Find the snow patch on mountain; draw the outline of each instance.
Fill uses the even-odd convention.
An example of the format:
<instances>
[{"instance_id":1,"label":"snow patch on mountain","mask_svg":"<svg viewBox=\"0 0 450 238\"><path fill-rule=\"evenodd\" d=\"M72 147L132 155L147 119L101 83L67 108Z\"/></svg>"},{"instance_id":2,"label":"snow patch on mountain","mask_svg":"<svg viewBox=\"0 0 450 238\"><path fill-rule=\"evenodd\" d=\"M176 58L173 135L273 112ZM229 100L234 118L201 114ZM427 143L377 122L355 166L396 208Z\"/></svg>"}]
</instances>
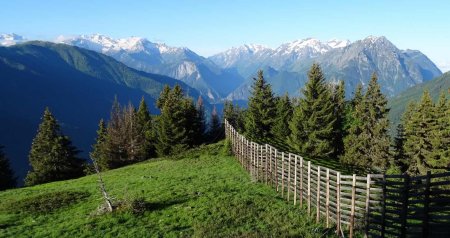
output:
<instances>
[{"instance_id":1,"label":"snow patch on mountain","mask_svg":"<svg viewBox=\"0 0 450 238\"><path fill-rule=\"evenodd\" d=\"M0 34L0 46L7 46L16 45L14 44L25 42L27 39L22 36L12 33L7 33L3 34Z\"/></svg>"}]
</instances>

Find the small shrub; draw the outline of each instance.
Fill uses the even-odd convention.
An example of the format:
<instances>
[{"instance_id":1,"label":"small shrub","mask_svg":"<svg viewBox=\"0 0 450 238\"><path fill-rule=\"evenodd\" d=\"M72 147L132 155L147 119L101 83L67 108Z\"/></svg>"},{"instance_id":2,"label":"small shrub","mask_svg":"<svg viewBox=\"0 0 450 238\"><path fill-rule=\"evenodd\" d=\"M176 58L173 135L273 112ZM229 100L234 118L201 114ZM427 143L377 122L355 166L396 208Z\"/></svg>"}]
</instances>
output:
<instances>
[{"instance_id":1,"label":"small shrub","mask_svg":"<svg viewBox=\"0 0 450 238\"><path fill-rule=\"evenodd\" d=\"M124 200L118 203L117 207L117 211L120 211L129 212L135 215L141 215L147 210L148 204L145 200L144 198L134 198L136 199Z\"/></svg>"},{"instance_id":2,"label":"small shrub","mask_svg":"<svg viewBox=\"0 0 450 238\"><path fill-rule=\"evenodd\" d=\"M10 203L5 205L5 209L11 212L20 213L49 213L61 208L70 206L83 200L90 196L90 193L86 192L66 191L62 191L58 192L54 192L42 194L36 196L28 197L22 200L14 201Z\"/></svg>"}]
</instances>

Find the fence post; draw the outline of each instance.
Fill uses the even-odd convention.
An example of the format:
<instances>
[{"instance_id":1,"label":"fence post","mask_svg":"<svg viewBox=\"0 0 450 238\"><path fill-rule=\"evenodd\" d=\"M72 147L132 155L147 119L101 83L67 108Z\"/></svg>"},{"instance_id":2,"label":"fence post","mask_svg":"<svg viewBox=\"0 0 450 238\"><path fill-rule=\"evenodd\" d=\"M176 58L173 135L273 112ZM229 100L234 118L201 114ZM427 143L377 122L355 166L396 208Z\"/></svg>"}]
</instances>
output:
<instances>
[{"instance_id":1,"label":"fence post","mask_svg":"<svg viewBox=\"0 0 450 238\"><path fill-rule=\"evenodd\" d=\"M408 174L405 174L404 180L402 202L402 208L400 216L401 224L401 230L400 237L406 237L406 233L407 217L408 210L409 184L410 179Z\"/></svg>"},{"instance_id":2,"label":"fence post","mask_svg":"<svg viewBox=\"0 0 450 238\"><path fill-rule=\"evenodd\" d=\"M369 174L367 174L367 178L366 193L366 200L365 217L365 237L367 238L369 235L369 227L370 205L370 191L371 179L371 175Z\"/></svg>"},{"instance_id":3,"label":"fence post","mask_svg":"<svg viewBox=\"0 0 450 238\"><path fill-rule=\"evenodd\" d=\"M287 201L289 201L290 197L291 180L291 153L289 153L288 162L289 163L288 166L288 172L287 189Z\"/></svg>"},{"instance_id":4,"label":"fence post","mask_svg":"<svg viewBox=\"0 0 450 238\"><path fill-rule=\"evenodd\" d=\"M268 157L269 159L268 152L268 144L265 144L265 151L264 153L265 157L264 155L265 163L265 182L267 186L268 184L268 168L269 170L268 161Z\"/></svg>"},{"instance_id":5,"label":"fence post","mask_svg":"<svg viewBox=\"0 0 450 238\"><path fill-rule=\"evenodd\" d=\"M251 153L249 145L249 141L247 139L246 142L246 155L247 153L245 167L248 172L249 170L249 164Z\"/></svg>"},{"instance_id":6,"label":"fence post","mask_svg":"<svg viewBox=\"0 0 450 238\"><path fill-rule=\"evenodd\" d=\"M269 162L270 178L270 183L272 187L274 187L273 178L274 176L273 175L272 154L272 146L269 146Z\"/></svg>"},{"instance_id":7,"label":"fence post","mask_svg":"<svg viewBox=\"0 0 450 238\"><path fill-rule=\"evenodd\" d=\"M278 170L278 161L277 157L278 153L277 149L275 149L275 177L276 187L276 191L279 192L279 185Z\"/></svg>"},{"instance_id":8,"label":"fence post","mask_svg":"<svg viewBox=\"0 0 450 238\"><path fill-rule=\"evenodd\" d=\"M349 237L352 238L353 238L354 226L355 210L355 206L356 188L356 174L353 174L352 189L351 207L350 224L350 233Z\"/></svg>"},{"instance_id":9,"label":"fence post","mask_svg":"<svg viewBox=\"0 0 450 238\"><path fill-rule=\"evenodd\" d=\"M329 170L327 167L326 174L326 227L329 228L329 212L330 194L330 175Z\"/></svg>"},{"instance_id":10,"label":"fence post","mask_svg":"<svg viewBox=\"0 0 450 238\"><path fill-rule=\"evenodd\" d=\"M311 178L311 164L309 160L308 163L308 179L307 183L308 185L307 190L308 188L307 192L308 198L307 196L308 202L308 215L311 215L311 180L310 182Z\"/></svg>"},{"instance_id":11,"label":"fence post","mask_svg":"<svg viewBox=\"0 0 450 238\"><path fill-rule=\"evenodd\" d=\"M337 228L336 228L338 236L340 236L341 225L340 208L340 172L337 172L336 192L337 193L336 200L336 222Z\"/></svg>"},{"instance_id":12,"label":"fence post","mask_svg":"<svg viewBox=\"0 0 450 238\"><path fill-rule=\"evenodd\" d=\"M302 208L303 204L303 157L300 157L300 205Z\"/></svg>"},{"instance_id":13,"label":"fence post","mask_svg":"<svg viewBox=\"0 0 450 238\"><path fill-rule=\"evenodd\" d=\"M298 160L297 162L297 155L295 155L294 158L294 164L295 162L294 171L294 206L296 205L297 197L297 166L298 168L297 164Z\"/></svg>"},{"instance_id":14,"label":"fence post","mask_svg":"<svg viewBox=\"0 0 450 238\"><path fill-rule=\"evenodd\" d=\"M317 187L316 204L316 222L318 223L320 219L320 188L321 176L320 172L321 172L320 166L318 166L317 171Z\"/></svg>"},{"instance_id":15,"label":"fence post","mask_svg":"<svg viewBox=\"0 0 450 238\"><path fill-rule=\"evenodd\" d=\"M284 184L285 170L284 172L285 168L284 157L284 152L282 152L282 171L281 184L282 182L281 187L282 191L281 192L282 197L284 197Z\"/></svg>"},{"instance_id":16,"label":"fence post","mask_svg":"<svg viewBox=\"0 0 450 238\"><path fill-rule=\"evenodd\" d=\"M422 225L422 237L428 237L429 231L429 223L428 225L429 219L429 205L430 201L429 196L430 198L430 188L431 172L429 171L427 171L426 179L425 183L424 200L424 213Z\"/></svg>"},{"instance_id":17,"label":"fence post","mask_svg":"<svg viewBox=\"0 0 450 238\"><path fill-rule=\"evenodd\" d=\"M383 202L381 216L382 221L381 222L381 237L385 237L385 233L386 223L385 219L386 215L386 186L387 188L386 181L386 176L387 175L383 174L383 184L382 186Z\"/></svg>"}]
</instances>

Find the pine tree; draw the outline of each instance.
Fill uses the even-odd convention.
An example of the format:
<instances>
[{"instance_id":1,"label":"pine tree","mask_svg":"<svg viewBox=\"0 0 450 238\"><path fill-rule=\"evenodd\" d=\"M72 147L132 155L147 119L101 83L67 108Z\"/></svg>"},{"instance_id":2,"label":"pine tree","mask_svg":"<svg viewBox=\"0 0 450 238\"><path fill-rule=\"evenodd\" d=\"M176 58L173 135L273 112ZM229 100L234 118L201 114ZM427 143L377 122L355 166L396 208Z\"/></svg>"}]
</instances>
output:
<instances>
[{"instance_id":1,"label":"pine tree","mask_svg":"<svg viewBox=\"0 0 450 238\"><path fill-rule=\"evenodd\" d=\"M420 174L424 174L431 169L427 162L427 160L432 157L433 147L431 140L436 124L434 113L434 106L428 91L425 91L420 102L417 106L415 111L413 112L409 121L405 126L405 135L406 139L404 145L404 150L408 160L408 173L415 175Z\"/></svg>"},{"instance_id":2,"label":"pine tree","mask_svg":"<svg viewBox=\"0 0 450 238\"><path fill-rule=\"evenodd\" d=\"M127 164L126 138L125 135L126 132L123 114L121 107L118 101L117 97L115 97L112 107L110 115L110 119L107 125L107 130L106 145L109 159L108 160L108 169L115 169Z\"/></svg>"},{"instance_id":3,"label":"pine tree","mask_svg":"<svg viewBox=\"0 0 450 238\"><path fill-rule=\"evenodd\" d=\"M388 132L389 123L387 116L389 110L387 107L387 101L382 93L375 74L373 74L366 93L360 101L359 94L355 94L355 107L352 115L353 121L349 129L348 134L344 139L344 155L340 158L341 162L354 168L358 168L363 170L378 169L386 170L389 165L390 154L389 150L390 144L390 139Z\"/></svg>"},{"instance_id":4,"label":"pine tree","mask_svg":"<svg viewBox=\"0 0 450 238\"><path fill-rule=\"evenodd\" d=\"M334 140L334 127L335 123L333 102L330 87L326 84L324 76L318 64L313 64L308 74L308 80L303 91L304 98L301 99L299 103L294 109L293 117L290 123L291 134L288 141L290 146L296 151L312 158L321 159L330 159L334 152L333 142Z\"/></svg>"},{"instance_id":5,"label":"pine tree","mask_svg":"<svg viewBox=\"0 0 450 238\"><path fill-rule=\"evenodd\" d=\"M432 132L431 139L431 143L433 148L430 159L427 159L427 163L435 173L448 171L450 168L450 102L446 98L445 94L442 92L440 95L439 99L435 106L434 115L435 115L436 125Z\"/></svg>"},{"instance_id":6,"label":"pine tree","mask_svg":"<svg viewBox=\"0 0 450 238\"><path fill-rule=\"evenodd\" d=\"M103 171L108 170L112 167L110 165L111 163L110 158L111 158L108 153L107 140L107 129L105 123L103 119L101 119L98 127L96 141L94 145L92 146L93 150L90 154L91 159L96 162L97 165L100 171Z\"/></svg>"},{"instance_id":7,"label":"pine tree","mask_svg":"<svg viewBox=\"0 0 450 238\"><path fill-rule=\"evenodd\" d=\"M141 151L139 152L140 156L140 160L147 159L155 155L154 140L153 136L152 135L152 119L149 112L148 107L144 99L144 97L142 97L136 116L138 129L139 133L141 133L141 137L144 140L139 143L142 143Z\"/></svg>"},{"instance_id":8,"label":"pine tree","mask_svg":"<svg viewBox=\"0 0 450 238\"><path fill-rule=\"evenodd\" d=\"M334 115L335 120L334 127L334 139L333 143L334 151L334 158L337 158L342 155L344 151L343 138L345 134L344 130L345 130L344 126L345 110L346 105L345 98L345 88L344 81L340 81L340 82L335 88L333 92Z\"/></svg>"},{"instance_id":9,"label":"pine tree","mask_svg":"<svg viewBox=\"0 0 450 238\"><path fill-rule=\"evenodd\" d=\"M3 151L3 147L1 145L0 148L0 191L8 189L13 188L16 186L16 178L14 177L14 173L10 166L9 160L8 159L5 155Z\"/></svg>"},{"instance_id":10,"label":"pine tree","mask_svg":"<svg viewBox=\"0 0 450 238\"><path fill-rule=\"evenodd\" d=\"M71 143L70 139L62 134L59 126L56 120L53 116L48 108L46 108L36 136L33 140L31 150L29 156L29 161L32 169L29 171L25 180L25 184L28 186L50 182L80 177L83 175L83 160L77 158L78 151Z\"/></svg>"},{"instance_id":11,"label":"pine tree","mask_svg":"<svg viewBox=\"0 0 450 238\"><path fill-rule=\"evenodd\" d=\"M125 150L126 159L124 163L127 164L135 163L141 161L145 159L144 143L145 139L145 135L142 131L142 126L138 124L137 113L135 108L130 102L127 107L125 107L121 114L123 124L121 126L122 136L124 137L122 141L124 142L123 146Z\"/></svg>"},{"instance_id":12,"label":"pine tree","mask_svg":"<svg viewBox=\"0 0 450 238\"><path fill-rule=\"evenodd\" d=\"M201 96L199 96L196 105L195 109L196 113L196 119L194 123L195 130L195 134L194 143L196 145L202 144L205 140L206 134L206 124L205 111L203 99Z\"/></svg>"},{"instance_id":13,"label":"pine tree","mask_svg":"<svg viewBox=\"0 0 450 238\"><path fill-rule=\"evenodd\" d=\"M223 114L223 120L227 120L235 129L241 132L244 132L245 128L244 127L245 115L245 111L241 109L238 105L233 105L233 103L229 101L225 101L224 105Z\"/></svg>"},{"instance_id":14,"label":"pine tree","mask_svg":"<svg viewBox=\"0 0 450 238\"><path fill-rule=\"evenodd\" d=\"M251 96L249 98L248 106L247 111L245 117L245 122L244 126L246 135L250 138L256 140L264 140L272 137L271 131L275 121L276 113L276 108L275 99L270 85L265 81L262 70L258 70L258 77L254 79L254 83L252 86Z\"/></svg>"},{"instance_id":15,"label":"pine tree","mask_svg":"<svg viewBox=\"0 0 450 238\"><path fill-rule=\"evenodd\" d=\"M213 143L218 141L223 138L224 134L223 128L221 123L215 106L214 105L211 115L210 124L208 132L208 139L210 143Z\"/></svg>"},{"instance_id":16,"label":"pine tree","mask_svg":"<svg viewBox=\"0 0 450 238\"><path fill-rule=\"evenodd\" d=\"M187 123L186 112L186 108L187 102L184 100L182 91L180 86L176 85L168 94L161 94L165 97L164 102L161 108L161 114L157 120L157 139L156 148L157 154L161 156L174 154L188 148L190 143L189 132L190 128L186 128Z\"/></svg>"},{"instance_id":17,"label":"pine tree","mask_svg":"<svg viewBox=\"0 0 450 238\"><path fill-rule=\"evenodd\" d=\"M291 121L293 113L293 107L289 98L288 94L283 95L285 96L279 98L276 102L277 111L275 120L274 125L272 129L272 133L275 138L280 141L285 141L290 134L289 122Z\"/></svg>"},{"instance_id":18,"label":"pine tree","mask_svg":"<svg viewBox=\"0 0 450 238\"><path fill-rule=\"evenodd\" d=\"M167 85L166 84L160 94L159 98L157 99L156 104L157 108L161 110L164 105L165 102L167 98L168 98L171 91L170 87Z\"/></svg>"},{"instance_id":19,"label":"pine tree","mask_svg":"<svg viewBox=\"0 0 450 238\"><path fill-rule=\"evenodd\" d=\"M406 172L408 168L408 159L405 153L404 146L405 143L407 138L406 134L405 125L407 125L411 119L411 117L414 112L416 106L414 102L410 102L407 107L401 118L400 122L397 126L397 133L394 139L394 153L393 151L394 158L393 165L399 167L402 172Z\"/></svg>"}]
</instances>

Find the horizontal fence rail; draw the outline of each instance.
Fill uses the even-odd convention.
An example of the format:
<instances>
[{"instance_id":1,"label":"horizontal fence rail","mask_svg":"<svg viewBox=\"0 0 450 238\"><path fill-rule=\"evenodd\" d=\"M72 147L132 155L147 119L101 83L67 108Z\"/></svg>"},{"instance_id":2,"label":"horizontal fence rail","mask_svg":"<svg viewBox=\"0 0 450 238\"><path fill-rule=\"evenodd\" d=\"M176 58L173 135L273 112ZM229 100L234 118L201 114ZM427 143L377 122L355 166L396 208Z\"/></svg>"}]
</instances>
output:
<instances>
[{"instance_id":1,"label":"horizontal fence rail","mask_svg":"<svg viewBox=\"0 0 450 238\"><path fill-rule=\"evenodd\" d=\"M449 187L450 173L417 177L411 177L404 175L369 174L365 176L349 175L343 174L338 171L314 164L298 155L281 151L267 143L263 145L250 141L240 134L225 120L225 129L226 137L230 140L233 153L242 166L248 171L253 179L271 186L284 198L295 205L305 206L309 214L315 216L316 221L324 221L327 227L335 226L337 234L342 235L344 230L348 230L349 236L353 238L355 230L364 231L366 237L381 237L432 236L441 237L446 234L450 234L450 222ZM443 210L437 206L444 206Z\"/></svg>"}]
</instances>

